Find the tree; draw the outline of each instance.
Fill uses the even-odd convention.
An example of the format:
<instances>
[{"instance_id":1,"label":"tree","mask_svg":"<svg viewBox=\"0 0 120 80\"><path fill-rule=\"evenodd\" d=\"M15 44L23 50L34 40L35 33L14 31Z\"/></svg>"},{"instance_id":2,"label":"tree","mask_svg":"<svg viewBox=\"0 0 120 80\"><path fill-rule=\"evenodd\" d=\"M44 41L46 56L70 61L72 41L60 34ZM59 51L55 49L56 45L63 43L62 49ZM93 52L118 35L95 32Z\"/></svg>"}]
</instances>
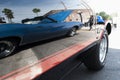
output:
<instances>
[{"instance_id":1,"label":"tree","mask_svg":"<svg viewBox=\"0 0 120 80\"><path fill-rule=\"evenodd\" d=\"M37 8L35 8L32 10L34 14L35 13L38 17L38 12L42 11L41 10Z\"/></svg>"},{"instance_id":2,"label":"tree","mask_svg":"<svg viewBox=\"0 0 120 80\"><path fill-rule=\"evenodd\" d=\"M4 8L2 12L3 13L5 14L8 19L8 22L11 23L12 23L12 19L14 18L13 13L11 9Z\"/></svg>"}]
</instances>

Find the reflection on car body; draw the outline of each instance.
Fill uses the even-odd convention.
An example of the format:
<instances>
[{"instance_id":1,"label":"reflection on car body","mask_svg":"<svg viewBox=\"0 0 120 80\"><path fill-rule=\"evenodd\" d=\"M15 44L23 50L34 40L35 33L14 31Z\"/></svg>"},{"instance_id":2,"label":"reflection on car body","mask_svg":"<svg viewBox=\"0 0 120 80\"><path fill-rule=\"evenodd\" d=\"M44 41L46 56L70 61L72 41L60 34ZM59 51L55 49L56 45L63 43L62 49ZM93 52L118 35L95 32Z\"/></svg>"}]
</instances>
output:
<instances>
[{"instance_id":1,"label":"reflection on car body","mask_svg":"<svg viewBox=\"0 0 120 80\"><path fill-rule=\"evenodd\" d=\"M21 45L29 43L38 41L47 39L60 36L65 35L69 36L73 36L75 35L77 30L81 28L84 25L81 22L77 21L78 22L73 21L67 22L63 21L72 13L72 10L65 10L63 11L62 11L46 16L41 20L37 21L31 19L30 21L30 19L25 22L23 23L25 24L1 24L0 30L1 34L0 38L15 37L20 38L22 40L20 44ZM13 49L8 49L10 53L7 54L10 54L12 50ZM5 51L1 52L1 55L3 55L2 53Z\"/></svg>"},{"instance_id":2,"label":"reflection on car body","mask_svg":"<svg viewBox=\"0 0 120 80\"><path fill-rule=\"evenodd\" d=\"M74 68L79 65L79 64L84 63L87 68L91 70L100 70L104 67L107 54L108 50L108 36L111 32L111 23L99 24L98 25L96 17L93 13L92 9L85 6L89 6L82 1L84 0L28 0L22 0L18 2L18 0L6 0L0 2L0 16L6 18L4 19L5 23L0 23L0 58L3 58L0 60L1 66L4 68L0 68L0 80L55 80L62 80L66 73L70 72ZM87 28L84 23L88 21L90 17L90 15L94 15L95 16L93 24L92 29L93 30L89 31L89 24ZM43 42L43 44L42 41L52 39L56 37L65 36L63 35L69 36L71 37L67 37L59 38L54 40ZM30 43L37 42L38 41L42 42L40 44L36 43L37 45L33 46L27 44ZM13 52L18 49L22 50L13 55L9 56ZM25 47L28 46L28 48L23 49L19 49ZM80 33L75 36L73 36L77 33Z\"/></svg>"}]
</instances>

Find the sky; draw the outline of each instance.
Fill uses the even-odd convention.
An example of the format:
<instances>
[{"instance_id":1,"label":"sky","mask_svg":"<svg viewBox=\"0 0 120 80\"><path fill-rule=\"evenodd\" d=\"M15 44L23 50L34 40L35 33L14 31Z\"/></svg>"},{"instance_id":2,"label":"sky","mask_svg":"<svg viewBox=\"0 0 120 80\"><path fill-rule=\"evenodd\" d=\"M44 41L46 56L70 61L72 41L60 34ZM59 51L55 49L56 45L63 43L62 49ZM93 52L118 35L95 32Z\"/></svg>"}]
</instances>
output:
<instances>
[{"instance_id":1,"label":"sky","mask_svg":"<svg viewBox=\"0 0 120 80\"><path fill-rule=\"evenodd\" d=\"M116 12L120 11L120 7L119 9L120 5L118 0L84 0L82 1L86 1L92 8L93 9L97 12L102 11L102 10L108 12L109 13ZM11 1L7 0L0 0L0 8L2 4L3 5L7 5L6 4L10 5L12 3L9 3L14 1L15 4L14 5L12 4L14 6L18 5L17 6L21 5L19 1L18 3L18 0L9 0ZM67 7L72 6L73 6L73 4L79 3L76 1L80 1L78 0L74 0L74 3L73 0L61 0L62 1L66 4L64 5L67 5ZM27 1L31 2L33 6L34 2L36 5L36 2L40 1L39 2L43 2L43 0L21 0L23 2L22 5L26 4L24 5L26 5ZM49 0L47 1L54 3L52 4L57 3L54 1L61 1L59 0ZM69 5L68 6L68 1L69 1ZM38 3L39 4L41 3Z\"/></svg>"},{"instance_id":2,"label":"sky","mask_svg":"<svg viewBox=\"0 0 120 80\"><path fill-rule=\"evenodd\" d=\"M77 5L81 5L81 2L78 0L73 0L75 1L71 0L44 0L45 1L41 0L20 0L20 2L17 1L19 0L0 0L0 16L4 16L5 18L5 16L2 12L2 11L4 8L8 8L12 10L14 13L14 19L12 20L19 22L24 19L27 18L32 18L36 16L32 11L33 8L39 8L41 10L39 14L40 15L38 16L43 15L52 10L55 10L60 9L58 10L62 9L65 9L62 3L60 2L62 1L65 5L67 8L72 9L76 9L81 7Z\"/></svg>"},{"instance_id":3,"label":"sky","mask_svg":"<svg viewBox=\"0 0 120 80\"><path fill-rule=\"evenodd\" d=\"M42 1L44 0L20 0L20 2L17 1L19 0L0 0L0 16L5 16L2 12L2 11L4 8L8 8L12 10L14 12L14 16L15 16L13 20L17 22L19 22L23 19L28 18L32 18L36 16L32 11L33 8L39 8L41 11L39 15L42 15L48 12L48 11L53 9L54 10L57 6L59 4L55 4L60 0L52 0L54 1L46 0ZM53 4L55 5L52 5Z\"/></svg>"},{"instance_id":4,"label":"sky","mask_svg":"<svg viewBox=\"0 0 120 80\"><path fill-rule=\"evenodd\" d=\"M119 0L83 0L85 1L97 12L104 11L108 13L109 14L116 13L120 13L120 5Z\"/></svg>"},{"instance_id":5,"label":"sky","mask_svg":"<svg viewBox=\"0 0 120 80\"><path fill-rule=\"evenodd\" d=\"M50 10L51 7L51 10L63 8L61 9L65 9L64 8L60 1L63 1L64 3L67 7L68 8L80 8L80 6L82 7L84 6L81 6L80 0L43 0L45 1L41 0L20 0L20 2L17 1L19 0L0 0L0 12L3 10L3 8L9 8L13 10L14 11L14 15L17 16L13 19L16 21L20 18L22 19L24 17L34 17L35 15L32 11L33 8L37 8L36 7L41 9L40 15L41 14L45 14L43 13ZM105 11L105 12L109 14L116 13L117 11L117 14L120 10L120 5L118 0L82 0L88 3L95 12ZM1 13L0 14L0 16L5 16L3 15L5 14ZM25 11L25 15L23 15L24 13Z\"/></svg>"}]
</instances>

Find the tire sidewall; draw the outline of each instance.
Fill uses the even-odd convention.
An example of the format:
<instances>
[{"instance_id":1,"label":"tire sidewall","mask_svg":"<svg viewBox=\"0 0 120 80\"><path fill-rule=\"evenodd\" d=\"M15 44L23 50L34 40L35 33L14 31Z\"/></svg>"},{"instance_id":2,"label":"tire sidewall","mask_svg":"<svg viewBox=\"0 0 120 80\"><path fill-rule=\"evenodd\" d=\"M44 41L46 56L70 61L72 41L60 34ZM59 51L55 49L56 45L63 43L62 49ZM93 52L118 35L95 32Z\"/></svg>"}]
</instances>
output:
<instances>
[{"instance_id":1,"label":"tire sidewall","mask_svg":"<svg viewBox=\"0 0 120 80\"><path fill-rule=\"evenodd\" d=\"M102 38L101 38L96 46L95 55L95 57L94 57L96 61L95 64L97 65L95 66L99 68L97 69L102 69L106 63L106 59L108 51L108 35L106 33L102 35ZM100 45L102 41L102 40L105 36L106 37L107 43L106 54L103 62L101 62L99 56L100 58Z\"/></svg>"},{"instance_id":2,"label":"tire sidewall","mask_svg":"<svg viewBox=\"0 0 120 80\"><path fill-rule=\"evenodd\" d=\"M102 39L98 40L97 44L88 51L89 56L88 54L87 56L83 61L86 67L90 70L101 70L104 66L106 62L106 58L108 50L108 35L105 33L104 33L101 38ZM107 43L106 54L103 62L100 61L100 45L102 41L102 40L105 36L106 37Z\"/></svg>"},{"instance_id":3,"label":"tire sidewall","mask_svg":"<svg viewBox=\"0 0 120 80\"><path fill-rule=\"evenodd\" d=\"M98 45L98 51L99 51L97 55L99 57L97 58L100 65L103 66L104 66L106 62L106 58L108 51L108 35L105 33L102 37L99 44ZM107 42L106 53L105 58L103 62L101 62L99 58L100 56L100 46L101 42L104 37L106 37Z\"/></svg>"},{"instance_id":4,"label":"tire sidewall","mask_svg":"<svg viewBox=\"0 0 120 80\"><path fill-rule=\"evenodd\" d=\"M3 58L8 56L12 54L16 48L16 44L17 45L15 41L13 40L0 40L0 42L5 41L10 43L13 47L13 48L9 54L0 54L0 58Z\"/></svg>"}]
</instances>

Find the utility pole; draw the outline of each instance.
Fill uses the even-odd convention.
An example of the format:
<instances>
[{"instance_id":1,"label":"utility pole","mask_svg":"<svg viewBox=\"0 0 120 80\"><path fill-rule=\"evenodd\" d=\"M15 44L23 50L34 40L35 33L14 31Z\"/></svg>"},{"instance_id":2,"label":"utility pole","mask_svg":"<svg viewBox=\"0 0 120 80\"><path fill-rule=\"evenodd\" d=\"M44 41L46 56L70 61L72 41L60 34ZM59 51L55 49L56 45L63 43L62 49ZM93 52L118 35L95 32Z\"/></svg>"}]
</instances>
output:
<instances>
[{"instance_id":1,"label":"utility pole","mask_svg":"<svg viewBox=\"0 0 120 80\"><path fill-rule=\"evenodd\" d=\"M67 9L67 8L63 1L61 1L61 3L64 7L66 11Z\"/></svg>"}]
</instances>

